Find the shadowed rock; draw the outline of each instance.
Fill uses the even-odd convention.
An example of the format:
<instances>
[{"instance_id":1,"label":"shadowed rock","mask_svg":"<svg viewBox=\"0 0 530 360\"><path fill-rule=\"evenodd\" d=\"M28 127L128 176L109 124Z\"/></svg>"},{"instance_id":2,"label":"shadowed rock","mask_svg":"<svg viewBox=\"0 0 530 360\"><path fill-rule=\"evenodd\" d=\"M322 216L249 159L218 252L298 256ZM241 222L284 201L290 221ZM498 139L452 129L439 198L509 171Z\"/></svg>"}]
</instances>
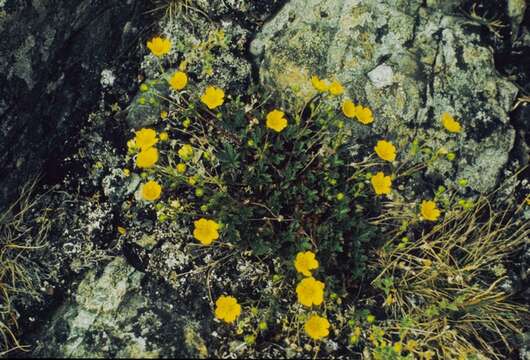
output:
<instances>
[{"instance_id":1,"label":"shadowed rock","mask_svg":"<svg viewBox=\"0 0 530 360\"><path fill-rule=\"evenodd\" d=\"M104 68L113 64L131 64L129 54L138 36L140 15L144 12L145 2L136 0L93 0L71 1L43 0L7 0L0 9L0 88L0 162L2 170L0 174L0 208L17 193L18 186L41 172L52 181L58 178L57 162L72 149L76 141L76 130L86 121L88 113L100 99L101 87L101 73Z\"/></svg>"}]
</instances>

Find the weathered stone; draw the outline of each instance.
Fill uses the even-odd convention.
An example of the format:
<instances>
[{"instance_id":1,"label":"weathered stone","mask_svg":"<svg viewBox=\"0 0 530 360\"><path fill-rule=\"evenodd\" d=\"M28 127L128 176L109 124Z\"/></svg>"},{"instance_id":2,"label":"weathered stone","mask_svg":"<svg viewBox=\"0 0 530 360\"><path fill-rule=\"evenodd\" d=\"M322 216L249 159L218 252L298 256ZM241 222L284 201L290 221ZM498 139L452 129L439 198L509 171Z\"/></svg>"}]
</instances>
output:
<instances>
[{"instance_id":1,"label":"weathered stone","mask_svg":"<svg viewBox=\"0 0 530 360\"><path fill-rule=\"evenodd\" d=\"M512 40L514 43L519 35L519 29L524 18L527 7L527 0L508 0L508 15L511 20Z\"/></svg>"},{"instance_id":2,"label":"weathered stone","mask_svg":"<svg viewBox=\"0 0 530 360\"><path fill-rule=\"evenodd\" d=\"M517 92L515 85L497 75L491 51L481 44L478 36L465 30L464 19L452 15L456 2L429 1L426 6L420 1L333 0L324 2L316 0L291 0L258 34L251 47L260 67L260 78L262 83L301 103L309 99L316 93L309 80L314 73L324 78L336 78L347 86L347 95L373 108L376 120L373 126L373 135L400 138L413 136L411 129L420 127L437 129L444 138L439 116L444 112L451 112L461 121L465 132L452 150L472 160L457 162L444 174L453 179L469 176L469 186L476 191L487 192L494 187L514 142L514 131L508 124L510 110ZM440 139L436 146L443 146L444 139ZM367 139L364 131L358 138Z\"/></svg>"},{"instance_id":3,"label":"weathered stone","mask_svg":"<svg viewBox=\"0 0 530 360\"><path fill-rule=\"evenodd\" d=\"M134 129L150 126L156 123L160 117L160 114L162 110L161 103L161 98L167 98L169 93L169 86L167 82L162 80L157 81L152 80L142 84L147 88L144 91L140 90L136 95L131 103L128 107L126 113L126 119L129 126ZM168 77L171 75L167 74L164 76Z\"/></svg>"},{"instance_id":4,"label":"weathered stone","mask_svg":"<svg viewBox=\"0 0 530 360\"><path fill-rule=\"evenodd\" d=\"M393 84L393 76L394 76L392 68L386 64L382 64L370 72L369 71L368 76L374 86L379 89L385 87L389 86Z\"/></svg>"},{"instance_id":5,"label":"weathered stone","mask_svg":"<svg viewBox=\"0 0 530 360\"><path fill-rule=\"evenodd\" d=\"M144 288L145 275L137 271L120 256L111 262L100 273L95 269L88 272L78 286L75 298L60 307L50 321L35 339L34 357L111 358L208 357L208 351L200 335L198 322L184 311L170 310L173 306L165 295L160 303L158 298L164 291L163 287L157 286L157 293L152 293Z\"/></svg>"}]
</instances>

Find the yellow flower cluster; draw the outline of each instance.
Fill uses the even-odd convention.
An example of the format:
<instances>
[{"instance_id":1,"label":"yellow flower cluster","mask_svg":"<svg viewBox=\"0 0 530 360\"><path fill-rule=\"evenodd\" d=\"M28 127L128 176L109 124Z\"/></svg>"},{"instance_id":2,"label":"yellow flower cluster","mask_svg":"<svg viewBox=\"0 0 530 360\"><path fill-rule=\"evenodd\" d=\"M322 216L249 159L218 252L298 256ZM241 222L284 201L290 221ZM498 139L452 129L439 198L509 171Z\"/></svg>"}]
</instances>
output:
<instances>
[{"instance_id":1,"label":"yellow flower cluster","mask_svg":"<svg viewBox=\"0 0 530 360\"><path fill-rule=\"evenodd\" d=\"M342 105L342 111L345 116L352 119L355 118L361 123L367 125L374 121L373 114L370 108L360 105L355 105L350 99L346 99Z\"/></svg>"},{"instance_id":2,"label":"yellow flower cluster","mask_svg":"<svg viewBox=\"0 0 530 360\"><path fill-rule=\"evenodd\" d=\"M314 252L306 251L297 253L294 263L295 270L304 276L296 286L297 299L300 304L311 309L324 303L324 295L326 284L314 278L313 273L320 265ZM137 150L136 167L147 169L154 167L158 160L159 154L156 145L159 141L167 141L170 136L166 133L157 134L154 129L140 129L128 146ZM229 324L234 323L241 314L242 308L235 297L222 295L215 301L215 317ZM200 218L194 222L193 237L204 246L210 245L219 238L220 224L214 220ZM371 109L360 104L355 104L351 99L344 99L341 110L344 116L350 119L355 119L362 124L367 125L374 122L374 115ZM330 322L325 318L313 312L304 323L305 334L314 340L319 340L329 336ZM225 103L225 93L223 89L213 86L207 86L199 99L208 109L215 110ZM311 85L320 93L328 93L334 96L340 96L346 91L339 81L328 81L315 75L311 77ZM389 195L392 191L392 176L380 171L370 177L370 182L376 195ZM267 128L279 133L288 127L289 123L285 113L278 109L274 109L266 115L265 124ZM397 149L389 140L379 140L373 150L381 160L393 163L397 157ZM140 187L141 197L147 201L156 201L161 197L162 186L152 179ZM146 44L154 56L161 57L169 53L171 46L171 40L155 37ZM176 171L183 175L187 170L186 162L192 159L195 149L189 144L183 144L177 152L182 162L176 164ZM430 221L435 221L442 215L435 202L424 200L420 206L421 218ZM188 84L188 75L179 69L167 81L172 89L178 91L185 89ZM450 113L442 113L441 123L448 132L457 133L463 129L460 124ZM194 185L198 179L192 176L188 178L189 185ZM384 302L389 305L395 301L391 295ZM358 338L361 336L360 329L353 334ZM368 322L375 322L375 316L371 321L368 317ZM401 351L401 342L397 350ZM341 192L341 200L345 197ZM167 118L167 114L161 117Z\"/></svg>"},{"instance_id":3,"label":"yellow flower cluster","mask_svg":"<svg viewBox=\"0 0 530 360\"><path fill-rule=\"evenodd\" d=\"M149 169L154 167L159 158L159 154L157 148L154 146L158 143L159 139L155 130L148 128L143 128L135 132L135 138L130 140L127 144L128 147L131 152L139 151L135 161L137 167L143 169ZM159 199L163 188L155 180L151 180L140 186L140 195L143 200L148 201L155 201ZM168 134L164 132L160 134L160 140L164 141L168 139ZM131 175L129 169L124 169L124 174L127 176Z\"/></svg>"},{"instance_id":4,"label":"yellow flower cluster","mask_svg":"<svg viewBox=\"0 0 530 360\"><path fill-rule=\"evenodd\" d=\"M143 128L135 133L135 138L128 142L128 146L130 150L140 150L136 158L136 166L139 168L143 168L148 169L153 167L157 162L159 158L159 153L155 146L159 140L156 131L152 129L147 128ZM167 139L168 136L167 133L165 135L161 136L161 140Z\"/></svg>"},{"instance_id":5,"label":"yellow flower cluster","mask_svg":"<svg viewBox=\"0 0 530 360\"><path fill-rule=\"evenodd\" d=\"M317 76L315 75L311 77L311 82L314 88L319 92L324 93L329 92L331 95L338 96L344 93L344 88L340 82L336 81L336 80L330 83L326 80L325 79L321 79Z\"/></svg>"},{"instance_id":6,"label":"yellow flower cluster","mask_svg":"<svg viewBox=\"0 0 530 360\"><path fill-rule=\"evenodd\" d=\"M314 253L310 251L299 252L296 257L294 263L295 269L300 273L307 277L300 281L296 288L298 302L307 307L317 306L323 303L324 299L324 294L325 284L315 279L312 275L311 271L319 268L319 263ZM314 340L318 340L328 336L330 324L327 319L316 314L312 314L305 323L304 328L307 335Z\"/></svg>"}]
</instances>

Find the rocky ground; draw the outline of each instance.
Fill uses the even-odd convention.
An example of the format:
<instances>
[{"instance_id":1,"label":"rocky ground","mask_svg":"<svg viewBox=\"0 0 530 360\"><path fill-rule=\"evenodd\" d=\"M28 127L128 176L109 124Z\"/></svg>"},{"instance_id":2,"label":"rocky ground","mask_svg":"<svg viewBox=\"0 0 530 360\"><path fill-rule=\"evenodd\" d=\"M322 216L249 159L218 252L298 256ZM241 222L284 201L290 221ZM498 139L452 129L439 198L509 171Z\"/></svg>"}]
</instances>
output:
<instances>
[{"instance_id":1,"label":"rocky ground","mask_svg":"<svg viewBox=\"0 0 530 360\"><path fill-rule=\"evenodd\" d=\"M184 1L189 7L174 7L178 15L164 16L164 10L156 10L161 2L129 1L83 1L68 5L53 1L0 1L0 50L0 161L4 166L0 176L0 197L8 204L19 184L42 174L38 197L24 220L34 227L49 226L46 246L26 255L41 270L34 284L37 293L15 299L21 342L29 345L28 352L16 351L18 357L120 357L305 356L299 352L269 343L251 353L245 340L229 337L211 314L211 291L227 286L244 292L255 286L265 289L273 285L259 279L262 274L277 271L254 263L250 254L203 274L194 270L209 263L202 253L190 252L178 236L184 232L177 223L157 221L157 208L138 206L136 193L142 178L137 174L127 175L127 142L138 128L161 125L160 112L166 109L150 95L154 88L171 95L152 81L186 57L188 71L199 86L213 79L228 93L244 93L260 85L288 103L302 103L313 96L310 79L314 73L341 81L356 100L369 105L378 119L370 133L360 126L354 129L352 141L361 144L391 133L397 143L413 134L433 148L445 148L447 154L456 154L456 158L431 162L410 196L419 196L430 187L458 188L462 198L488 193L500 187L497 203L521 201L530 190L528 170L512 175L528 164L530 107L522 98L530 93L530 13L524 1L507 1L497 5L487 1L387 0L247 0ZM512 286L523 298L528 295L528 249L522 249L512 270ZM145 49L145 41L158 34L170 38L175 45L162 66ZM448 136L434 120L447 110L464 121L465 134L457 139ZM528 345L519 339L519 358L524 358ZM23 233L27 245L31 245L35 235ZM332 355L337 343L330 341L325 345ZM151 85L148 91L138 89L143 83Z\"/></svg>"}]
</instances>

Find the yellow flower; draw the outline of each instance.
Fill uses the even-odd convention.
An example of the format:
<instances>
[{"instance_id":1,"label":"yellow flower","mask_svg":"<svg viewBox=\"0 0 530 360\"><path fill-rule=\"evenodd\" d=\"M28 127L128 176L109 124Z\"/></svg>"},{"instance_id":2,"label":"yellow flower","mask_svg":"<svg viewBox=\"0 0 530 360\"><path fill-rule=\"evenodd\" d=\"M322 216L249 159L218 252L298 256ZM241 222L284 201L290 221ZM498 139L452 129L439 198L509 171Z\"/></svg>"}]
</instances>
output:
<instances>
[{"instance_id":1,"label":"yellow flower","mask_svg":"<svg viewBox=\"0 0 530 360\"><path fill-rule=\"evenodd\" d=\"M439 217L441 213L436 204L434 201L427 201L423 200L421 204L421 215L422 215L424 219L431 221L436 221Z\"/></svg>"},{"instance_id":2,"label":"yellow flower","mask_svg":"<svg viewBox=\"0 0 530 360\"><path fill-rule=\"evenodd\" d=\"M342 107L342 111L345 116L349 118L354 118L356 115L356 111L357 107L355 105L350 99L347 99L343 102Z\"/></svg>"},{"instance_id":3,"label":"yellow flower","mask_svg":"<svg viewBox=\"0 0 530 360\"><path fill-rule=\"evenodd\" d=\"M299 252L297 255L294 263L296 270L306 276L311 277L311 270L319 268L319 263L316 259L314 253L310 251L305 252Z\"/></svg>"},{"instance_id":4,"label":"yellow flower","mask_svg":"<svg viewBox=\"0 0 530 360\"><path fill-rule=\"evenodd\" d=\"M167 132L161 132L160 135L160 140L163 141L167 141L169 138L169 136Z\"/></svg>"},{"instance_id":5,"label":"yellow flower","mask_svg":"<svg viewBox=\"0 0 530 360\"><path fill-rule=\"evenodd\" d=\"M217 299L216 304L215 315L217 319L222 320L228 323L234 322L241 312L241 307L239 303L238 305L237 299L231 296L226 296L222 295Z\"/></svg>"},{"instance_id":6,"label":"yellow flower","mask_svg":"<svg viewBox=\"0 0 530 360\"><path fill-rule=\"evenodd\" d=\"M209 86L201 97L201 101L210 109L214 109L220 106L224 103L224 97L225 95L223 90L219 88L213 86Z\"/></svg>"},{"instance_id":7,"label":"yellow flower","mask_svg":"<svg viewBox=\"0 0 530 360\"><path fill-rule=\"evenodd\" d=\"M163 38L159 37L156 37L147 42L147 46L150 50L155 56L160 57L166 54L170 51L171 47L171 41L168 39Z\"/></svg>"},{"instance_id":8,"label":"yellow flower","mask_svg":"<svg viewBox=\"0 0 530 360\"><path fill-rule=\"evenodd\" d=\"M359 122L366 125L371 123L374 121L373 116L371 109L367 107L363 107L362 105L358 105L356 108L356 116Z\"/></svg>"},{"instance_id":9,"label":"yellow flower","mask_svg":"<svg viewBox=\"0 0 530 360\"><path fill-rule=\"evenodd\" d=\"M204 245L209 245L215 240L219 238L218 228L219 230L219 224L212 220L209 220L202 218L194 222L195 230L194 228L193 236L200 242Z\"/></svg>"},{"instance_id":10,"label":"yellow flower","mask_svg":"<svg viewBox=\"0 0 530 360\"><path fill-rule=\"evenodd\" d=\"M142 151L137 155L136 162L136 166L140 168L151 168L155 165L158 160L159 154L158 156L158 151L156 148L152 147Z\"/></svg>"},{"instance_id":11,"label":"yellow flower","mask_svg":"<svg viewBox=\"0 0 530 360\"><path fill-rule=\"evenodd\" d=\"M461 130L461 126L459 122L455 120L453 116L449 113L445 112L441 115L441 120L444 127L450 132L455 133L459 133Z\"/></svg>"},{"instance_id":12,"label":"yellow flower","mask_svg":"<svg viewBox=\"0 0 530 360\"><path fill-rule=\"evenodd\" d=\"M344 93L344 89L342 85L337 81L334 81L330 84L329 89L330 93L335 96L336 96L340 95Z\"/></svg>"},{"instance_id":13,"label":"yellow flower","mask_svg":"<svg viewBox=\"0 0 530 360\"><path fill-rule=\"evenodd\" d=\"M127 177L130 176L130 170L126 168L125 168L122 170L124 175L125 176Z\"/></svg>"},{"instance_id":14,"label":"yellow flower","mask_svg":"<svg viewBox=\"0 0 530 360\"><path fill-rule=\"evenodd\" d=\"M371 179L371 183L373 187L376 194L379 195L389 194L391 191L392 181L390 176L385 176L383 172L378 172L377 174L372 176Z\"/></svg>"},{"instance_id":15,"label":"yellow flower","mask_svg":"<svg viewBox=\"0 0 530 360\"><path fill-rule=\"evenodd\" d=\"M313 305L320 305L323 301L324 292L325 284L317 280L312 277L308 277L300 281L296 288L296 290L298 297L298 301L302 304L309 307Z\"/></svg>"},{"instance_id":16,"label":"yellow flower","mask_svg":"<svg viewBox=\"0 0 530 360\"><path fill-rule=\"evenodd\" d=\"M179 91L185 88L188 82L188 78L186 74L182 71L178 71L173 74L169 81L170 86L175 90Z\"/></svg>"},{"instance_id":17,"label":"yellow flower","mask_svg":"<svg viewBox=\"0 0 530 360\"><path fill-rule=\"evenodd\" d=\"M180 158L186 161L190 159L193 154L193 149L191 145L187 144L185 144L178 150L178 154Z\"/></svg>"},{"instance_id":18,"label":"yellow flower","mask_svg":"<svg viewBox=\"0 0 530 360\"><path fill-rule=\"evenodd\" d=\"M396 150L395 146L391 143L387 141L383 140L380 140L374 149L378 156L382 159L388 161L394 161L396 158Z\"/></svg>"},{"instance_id":19,"label":"yellow flower","mask_svg":"<svg viewBox=\"0 0 530 360\"><path fill-rule=\"evenodd\" d=\"M117 225L117 230L120 234L121 235L125 235L127 231L126 230L124 227L118 226Z\"/></svg>"},{"instance_id":20,"label":"yellow flower","mask_svg":"<svg viewBox=\"0 0 530 360\"><path fill-rule=\"evenodd\" d=\"M317 315L313 314L306 322L304 326L305 333L314 340L318 340L328 336L329 334L329 329L330 325L327 319Z\"/></svg>"},{"instance_id":21,"label":"yellow flower","mask_svg":"<svg viewBox=\"0 0 530 360\"><path fill-rule=\"evenodd\" d=\"M161 119L167 119L168 117L168 112L166 111L161 111L160 115Z\"/></svg>"},{"instance_id":22,"label":"yellow flower","mask_svg":"<svg viewBox=\"0 0 530 360\"><path fill-rule=\"evenodd\" d=\"M326 92L329 90L330 86L327 82L326 80L322 80L317 76L315 75L311 77L311 82L313 86L317 91L322 92Z\"/></svg>"},{"instance_id":23,"label":"yellow flower","mask_svg":"<svg viewBox=\"0 0 530 360\"><path fill-rule=\"evenodd\" d=\"M178 163L180 164L177 164L176 169L179 174L181 174L185 173L187 166L186 168L186 164L182 163Z\"/></svg>"},{"instance_id":24,"label":"yellow flower","mask_svg":"<svg viewBox=\"0 0 530 360\"><path fill-rule=\"evenodd\" d=\"M142 128L142 129L138 131L135 133L134 146L140 148L141 150L145 150L155 145L158 141L156 131L152 129L146 128Z\"/></svg>"},{"instance_id":25,"label":"yellow flower","mask_svg":"<svg viewBox=\"0 0 530 360\"><path fill-rule=\"evenodd\" d=\"M156 182L152 180L150 180L142 186L141 192L141 196L144 200L149 201L154 201L160 198L162 187Z\"/></svg>"},{"instance_id":26,"label":"yellow flower","mask_svg":"<svg viewBox=\"0 0 530 360\"><path fill-rule=\"evenodd\" d=\"M284 112L278 110L274 110L270 112L269 112L266 118L266 126L271 129L277 132L281 132L286 126L287 128L287 120L284 116Z\"/></svg>"}]
</instances>

